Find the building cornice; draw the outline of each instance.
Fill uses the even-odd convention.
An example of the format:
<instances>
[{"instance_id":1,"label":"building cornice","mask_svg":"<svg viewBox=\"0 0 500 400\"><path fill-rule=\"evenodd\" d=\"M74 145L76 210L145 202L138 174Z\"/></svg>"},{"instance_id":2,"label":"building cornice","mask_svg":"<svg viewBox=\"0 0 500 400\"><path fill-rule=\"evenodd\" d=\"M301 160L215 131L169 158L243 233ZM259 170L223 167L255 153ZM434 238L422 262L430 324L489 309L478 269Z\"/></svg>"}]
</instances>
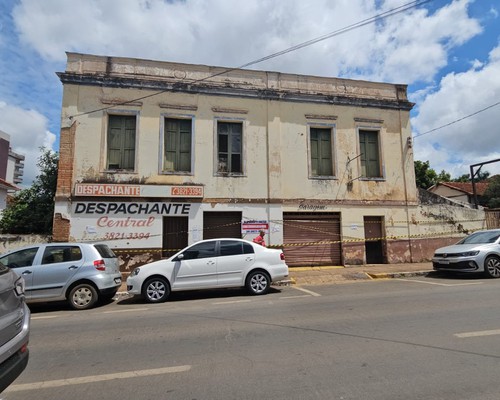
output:
<instances>
[{"instance_id":1,"label":"building cornice","mask_svg":"<svg viewBox=\"0 0 500 400\"><path fill-rule=\"evenodd\" d=\"M83 74L63 72L56 73L63 84L117 88L152 90L160 92L196 94L215 96L237 97L241 98L302 103L327 104L333 105L391 109L410 111L415 104L406 100L395 100L325 94L319 93L311 93L295 92L269 88L265 89L217 84L206 81L195 83L190 83L142 78L93 74ZM123 105L128 104L124 101Z\"/></svg>"}]
</instances>

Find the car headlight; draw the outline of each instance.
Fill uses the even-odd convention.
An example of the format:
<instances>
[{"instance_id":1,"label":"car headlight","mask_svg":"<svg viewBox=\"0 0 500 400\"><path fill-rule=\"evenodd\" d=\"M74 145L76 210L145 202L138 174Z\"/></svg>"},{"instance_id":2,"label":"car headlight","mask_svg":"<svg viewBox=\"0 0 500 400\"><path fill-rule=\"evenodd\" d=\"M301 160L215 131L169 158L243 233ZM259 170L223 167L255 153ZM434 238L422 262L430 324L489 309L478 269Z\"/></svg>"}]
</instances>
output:
<instances>
[{"instance_id":1,"label":"car headlight","mask_svg":"<svg viewBox=\"0 0 500 400\"><path fill-rule=\"evenodd\" d=\"M460 253L457 255L460 257L467 257L476 256L481 252L479 251L468 251L470 252L466 252Z\"/></svg>"},{"instance_id":2,"label":"car headlight","mask_svg":"<svg viewBox=\"0 0 500 400\"><path fill-rule=\"evenodd\" d=\"M25 282L23 278L21 277L17 279L15 283L15 291L18 297L24 296L25 292Z\"/></svg>"},{"instance_id":3,"label":"car headlight","mask_svg":"<svg viewBox=\"0 0 500 400\"><path fill-rule=\"evenodd\" d=\"M136 268L132 271L131 275L134 276L138 275L140 271L140 268L138 267Z\"/></svg>"}]
</instances>

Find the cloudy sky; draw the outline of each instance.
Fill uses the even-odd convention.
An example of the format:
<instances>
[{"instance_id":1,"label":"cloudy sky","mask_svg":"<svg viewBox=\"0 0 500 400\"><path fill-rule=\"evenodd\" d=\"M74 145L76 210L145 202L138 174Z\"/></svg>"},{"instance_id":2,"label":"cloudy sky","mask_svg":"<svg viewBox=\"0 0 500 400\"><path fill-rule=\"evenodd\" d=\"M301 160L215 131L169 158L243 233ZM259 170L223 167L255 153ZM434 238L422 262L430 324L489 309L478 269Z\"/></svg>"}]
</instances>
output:
<instances>
[{"instance_id":1,"label":"cloudy sky","mask_svg":"<svg viewBox=\"0 0 500 400\"><path fill-rule=\"evenodd\" d=\"M230 67L236 67L312 39L319 37L412 2L407 0L75 0L0 0L0 130L10 134L13 150L26 155L25 184L29 184L37 174L36 165L41 145L58 151L62 86L54 72L65 70L66 51L103 55L122 56ZM500 0L432 0L410 10L328 39L251 67L255 69L409 84L409 99L417 104L412 112L415 160L427 161L437 171L445 170L455 177L468 172L471 164L500 158ZM492 173L500 173L500 162L482 168Z\"/></svg>"}]
</instances>

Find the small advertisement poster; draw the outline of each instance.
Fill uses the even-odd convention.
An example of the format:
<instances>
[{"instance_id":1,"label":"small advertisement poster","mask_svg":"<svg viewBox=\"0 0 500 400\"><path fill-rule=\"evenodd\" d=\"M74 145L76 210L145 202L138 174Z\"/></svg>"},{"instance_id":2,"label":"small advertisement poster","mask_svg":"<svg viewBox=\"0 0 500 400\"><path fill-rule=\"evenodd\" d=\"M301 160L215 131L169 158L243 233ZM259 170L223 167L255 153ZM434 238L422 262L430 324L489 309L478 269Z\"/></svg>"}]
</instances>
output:
<instances>
[{"instance_id":1,"label":"small advertisement poster","mask_svg":"<svg viewBox=\"0 0 500 400\"><path fill-rule=\"evenodd\" d=\"M269 225L268 221L262 220L256 221L252 220L250 221L246 221L242 222L242 233L244 234L259 233L260 230L264 230L267 234L269 230Z\"/></svg>"}]
</instances>

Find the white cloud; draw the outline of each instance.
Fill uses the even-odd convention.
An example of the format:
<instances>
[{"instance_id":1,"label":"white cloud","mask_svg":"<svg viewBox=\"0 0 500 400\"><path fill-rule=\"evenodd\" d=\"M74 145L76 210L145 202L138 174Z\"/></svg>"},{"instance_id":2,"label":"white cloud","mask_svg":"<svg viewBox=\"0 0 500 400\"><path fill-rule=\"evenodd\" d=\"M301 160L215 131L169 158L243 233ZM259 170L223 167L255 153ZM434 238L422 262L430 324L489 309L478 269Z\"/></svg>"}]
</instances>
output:
<instances>
[{"instance_id":1,"label":"white cloud","mask_svg":"<svg viewBox=\"0 0 500 400\"><path fill-rule=\"evenodd\" d=\"M49 0L21 0L13 14L21 39L48 60L63 61L65 51L87 52L97 54L146 58L234 67L361 21L382 12L375 8L376 1L361 0L339 1L320 0L275 2L264 0L193 0L166 2L161 0L89 0L85 1ZM255 68L319 75L349 77L410 83L419 80L429 81L446 63L449 49L462 43L481 31L478 21L467 16L467 8L471 0L456 0L431 15L424 9L420 8L335 37L290 54L256 66ZM383 11L402 4L398 1L385 1Z\"/></svg>"},{"instance_id":2,"label":"white cloud","mask_svg":"<svg viewBox=\"0 0 500 400\"><path fill-rule=\"evenodd\" d=\"M47 118L35 110L26 110L0 101L0 130L10 135L11 140L10 145L15 152L25 156L25 165L22 187L30 185L34 179L39 174L39 170L36 165L40 155L40 147L45 147L51 150L55 142L56 136L47 130Z\"/></svg>"},{"instance_id":3,"label":"white cloud","mask_svg":"<svg viewBox=\"0 0 500 400\"><path fill-rule=\"evenodd\" d=\"M500 101L500 45L490 52L489 60L481 67L477 64L467 71L462 73L451 73L443 77L437 91L426 96L419 106L419 115L412 120L412 125L417 135L458 120L490 106ZM498 145L500 105L497 106L444 128L415 138L416 159L429 160L432 167L436 170L444 169L454 176L469 173L469 165L500 158L500 149ZM486 165L483 169L493 173L500 173L500 163Z\"/></svg>"}]
</instances>

